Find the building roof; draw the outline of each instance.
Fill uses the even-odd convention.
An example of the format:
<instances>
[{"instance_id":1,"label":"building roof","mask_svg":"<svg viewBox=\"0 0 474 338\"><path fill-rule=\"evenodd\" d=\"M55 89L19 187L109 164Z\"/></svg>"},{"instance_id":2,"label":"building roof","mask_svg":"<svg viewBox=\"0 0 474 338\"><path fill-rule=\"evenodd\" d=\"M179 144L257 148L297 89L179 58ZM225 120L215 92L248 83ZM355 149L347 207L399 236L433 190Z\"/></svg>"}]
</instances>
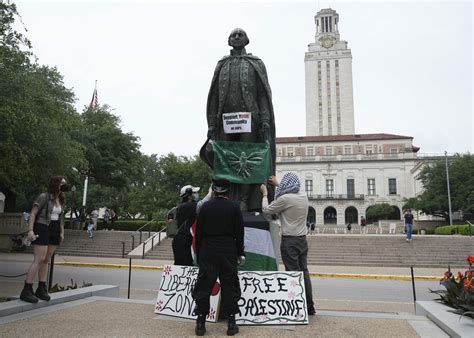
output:
<instances>
[{"instance_id":1,"label":"building roof","mask_svg":"<svg viewBox=\"0 0 474 338\"><path fill-rule=\"evenodd\" d=\"M386 140L409 139L413 140L413 137L409 136L396 135L392 134L378 133L380 134L365 134L343 135L319 136L308 136L286 137L276 137L276 143L291 143L314 142L335 142L342 141L340 142L355 141L365 141Z\"/></svg>"}]
</instances>

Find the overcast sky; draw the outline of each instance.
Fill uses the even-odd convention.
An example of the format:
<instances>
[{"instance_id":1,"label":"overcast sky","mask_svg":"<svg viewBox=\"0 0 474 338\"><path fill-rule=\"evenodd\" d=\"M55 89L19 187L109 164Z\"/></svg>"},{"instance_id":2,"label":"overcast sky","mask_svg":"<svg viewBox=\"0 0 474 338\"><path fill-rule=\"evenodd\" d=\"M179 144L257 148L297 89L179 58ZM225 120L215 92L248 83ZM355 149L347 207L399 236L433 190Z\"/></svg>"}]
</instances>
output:
<instances>
[{"instance_id":1,"label":"overcast sky","mask_svg":"<svg viewBox=\"0 0 474 338\"><path fill-rule=\"evenodd\" d=\"M465 152L474 150L473 132L472 69L473 30L472 23L473 9L471 3L433 2L363 2L351 3L336 1L284 2L250 1L242 3L232 1L222 4L218 2L96 1L15 1L40 64L56 66L63 75L66 87L72 88L77 97L76 107L80 111L89 104L96 79L98 83L99 104L109 104L121 119L123 130L140 136L143 153L163 155L172 152L181 155L195 155L205 140L207 129L205 113L208 92L215 65L221 57L228 54L227 37L234 27L246 29L250 39L247 51L260 57L266 65L272 90L277 132L278 137L305 136L305 119L304 56L308 44L314 41L315 30L314 17L319 9L331 7L340 15L339 33L352 51L355 122L355 133L389 133L414 137L414 145L421 147L420 153Z\"/></svg>"}]
</instances>

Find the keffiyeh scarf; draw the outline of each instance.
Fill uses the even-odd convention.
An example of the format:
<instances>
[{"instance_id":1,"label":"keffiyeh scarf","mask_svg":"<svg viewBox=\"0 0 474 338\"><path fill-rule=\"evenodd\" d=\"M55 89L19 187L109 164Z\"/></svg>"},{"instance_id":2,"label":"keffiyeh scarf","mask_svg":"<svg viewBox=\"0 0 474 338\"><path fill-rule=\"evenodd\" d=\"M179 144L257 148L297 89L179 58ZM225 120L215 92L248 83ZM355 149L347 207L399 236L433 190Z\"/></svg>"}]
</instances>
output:
<instances>
[{"instance_id":1,"label":"keffiyeh scarf","mask_svg":"<svg viewBox=\"0 0 474 338\"><path fill-rule=\"evenodd\" d=\"M287 172L289 173L285 173L281 180L279 185L276 190L275 197L275 199L285 194L290 193L298 193L300 189L300 182L298 177L295 173L291 172Z\"/></svg>"}]
</instances>

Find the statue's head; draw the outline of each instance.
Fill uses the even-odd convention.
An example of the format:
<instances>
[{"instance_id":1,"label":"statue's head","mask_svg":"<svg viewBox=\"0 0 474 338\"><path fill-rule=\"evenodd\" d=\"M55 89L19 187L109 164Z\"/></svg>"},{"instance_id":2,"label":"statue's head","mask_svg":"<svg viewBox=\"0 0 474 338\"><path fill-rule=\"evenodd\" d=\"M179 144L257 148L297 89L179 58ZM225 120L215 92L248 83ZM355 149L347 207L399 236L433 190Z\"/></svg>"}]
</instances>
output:
<instances>
[{"instance_id":1,"label":"statue's head","mask_svg":"<svg viewBox=\"0 0 474 338\"><path fill-rule=\"evenodd\" d=\"M249 38L248 38L246 33L243 29L239 28L235 28L230 34L228 40L228 44L235 49L240 50L238 49L243 49L248 43L249 45Z\"/></svg>"}]
</instances>

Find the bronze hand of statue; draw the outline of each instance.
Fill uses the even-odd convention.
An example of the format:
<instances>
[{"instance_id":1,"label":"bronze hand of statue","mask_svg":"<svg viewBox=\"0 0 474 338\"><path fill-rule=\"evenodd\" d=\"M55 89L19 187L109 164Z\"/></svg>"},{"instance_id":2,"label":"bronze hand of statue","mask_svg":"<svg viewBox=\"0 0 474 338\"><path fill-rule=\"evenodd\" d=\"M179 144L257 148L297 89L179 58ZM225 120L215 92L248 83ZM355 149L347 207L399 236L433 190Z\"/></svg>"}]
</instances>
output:
<instances>
[{"instance_id":1,"label":"bronze hand of statue","mask_svg":"<svg viewBox=\"0 0 474 338\"><path fill-rule=\"evenodd\" d=\"M207 138L213 140L215 140L216 136L215 134L216 134L215 128L214 126L210 126L208 129Z\"/></svg>"}]
</instances>

